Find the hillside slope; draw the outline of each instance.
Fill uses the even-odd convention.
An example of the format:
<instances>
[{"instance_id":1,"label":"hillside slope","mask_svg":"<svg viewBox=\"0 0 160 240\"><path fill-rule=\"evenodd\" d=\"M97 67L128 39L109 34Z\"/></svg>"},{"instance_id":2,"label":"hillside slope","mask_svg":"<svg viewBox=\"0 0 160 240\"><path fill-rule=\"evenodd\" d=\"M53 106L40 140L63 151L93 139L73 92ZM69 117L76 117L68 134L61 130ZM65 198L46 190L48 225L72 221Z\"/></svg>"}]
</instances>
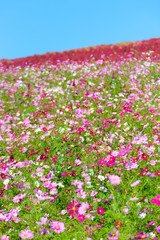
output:
<instances>
[{"instance_id":1,"label":"hillside slope","mask_svg":"<svg viewBox=\"0 0 160 240\"><path fill-rule=\"evenodd\" d=\"M118 44L108 45L103 45L78 49L65 51L61 52L52 52L41 55L28 56L28 57L23 58L19 58L12 60L3 59L1 62L4 66L8 68L10 66L19 66L23 67L29 65L38 65L38 66L44 63L48 62L55 65L59 61L73 60L74 61L81 62L86 61L86 60L90 62L94 60L105 59L111 60L112 61L116 61L120 59L121 57L125 58L129 58L128 53L132 52L132 56L136 57L141 56L143 52L144 53L149 51L153 51L151 55L152 56L156 59L160 57L160 38L155 38L147 40L132 42L123 42Z\"/></svg>"}]
</instances>

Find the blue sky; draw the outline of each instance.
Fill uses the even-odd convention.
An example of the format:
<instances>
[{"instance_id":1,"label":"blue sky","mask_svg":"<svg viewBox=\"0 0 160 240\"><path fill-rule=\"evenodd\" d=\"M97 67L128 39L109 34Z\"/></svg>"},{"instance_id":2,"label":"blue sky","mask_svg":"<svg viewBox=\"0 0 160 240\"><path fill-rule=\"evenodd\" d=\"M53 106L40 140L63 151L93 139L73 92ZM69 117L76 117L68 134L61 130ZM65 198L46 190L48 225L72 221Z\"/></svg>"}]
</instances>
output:
<instances>
[{"instance_id":1,"label":"blue sky","mask_svg":"<svg viewBox=\"0 0 160 240\"><path fill-rule=\"evenodd\" d=\"M0 1L0 58L12 59L22 57L31 56L35 54L42 54L49 52L61 51L98 45L119 43L125 41L140 41L160 37L160 16L159 12L160 6L160 0L96 0L98 1L90 0L58 0L7 0L5 1Z\"/></svg>"}]
</instances>

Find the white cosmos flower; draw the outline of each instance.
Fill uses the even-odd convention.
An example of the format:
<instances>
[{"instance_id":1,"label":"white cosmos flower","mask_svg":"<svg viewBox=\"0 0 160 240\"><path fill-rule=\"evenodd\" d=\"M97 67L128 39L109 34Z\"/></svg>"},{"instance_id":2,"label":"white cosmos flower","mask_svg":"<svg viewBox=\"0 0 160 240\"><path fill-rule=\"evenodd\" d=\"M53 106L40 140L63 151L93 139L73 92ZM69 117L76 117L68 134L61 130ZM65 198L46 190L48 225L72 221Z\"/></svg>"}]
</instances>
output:
<instances>
[{"instance_id":1,"label":"white cosmos flower","mask_svg":"<svg viewBox=\"0 0 160 240\"><path fill-rule=\"evenodd\" d=\"M151 238L154 238L156 235L152 232L150 233L149 233Z\"/></svg>"},{"instance_id":2,"label":"white cosmos flower","mask_svg":"<svg viewBox=\"0 0 160 240\"><path fill-rule=\"evenodd\" d=\"M65 129L60 127L59 130L60 133L63 133Z\"/></svg>"},{"instance_id":3,"label":"white cosmos flower","mask_svg":"<svg viewBox=\"0 0 160 240\"><path fill-rule=\"evenodd\" d=\"M136 204L139 205L137 206L141 207L141 203L140 202Z\"/></svg>"},{"instance_id":4,"label":"white cosmos flower","mask_svg":"<svg viewBox=\"0 0 160 240\"><path fill-rule=\"evenodd\" d=\"M91 175L94 175L94 173L93 169L89 169L88 171L89 173L87 174Z\"/></svg>"},{"instance_id":5,"label":"white cosmos flower","mask_svg":"<svg viewBox=\"0 0 160 240\"><path fill-rule=\"evenodd\" d=\"M57 185L63 188L65 186L60 182L58 183L57 184Z\"/></svg>"},{"instance_id":6,"label":"white cosmos flower","mask_svg":"<svg viewBox=\"0 0 160 240\"><path fill-rule=\"evenodd\" d=\"M91 182L86 182L87 188L92 188L94 186L90 184L92 183Z\"/></svg>"},{"instance_id":7,"label":"white cosmos flower","mask_svg":"<svg viewBox=\"0 0 160 240\"><path fill-rule=\"evenodd\" d=\"M42 172L38 172L37 175L38 176L42 176L44 174Z\"/></svg>"},{"instance_id":8,"label":"white cosmos flower","mask_svg":"<svg viewBox=\"0 0 160 240\"><path fill-rule=\"evenodd\" d=\"M17 210L20 211L21 209L21 207L17 207Z\"/></svg>"},{"instance_id":9,"label":"white cosmos flower","mask_svg":"<svg viewBox=\"0 0 160 240\"><path fill-rule=\"evenodd\" d=\"M41 186L39 185L41 184L37 181L35 181L36 188L37 187Z\"/></svg>"},{"instance_id":10,"label":"white cosmos flower","mask_svg":"<svg viewBox=\"0 0 160 240\"><path fill-rule=\"evenodd\" d=\"M106 178L104 176L100 175L98 175L98 179L101 181L102 181Z\"/></svg>"},{"instance_id":11,"label":"white cosmos flower","mask_svg":"<svg viewBox=\"0 0 160 240\"><path fill-rule=\"evenodd\" d=\"M5 184L3 185L8 185L9 181L9 179L5 179L3 183Z\"/></svg>"},{"instance_id":12,"label":"white cosmos flower","mask_svg":"<svg viewBox=\"0 0 160 240\"><path fill-rule=\"evenodd\" d=\"M36 133L42 131L42 129L38 128L36 129L35 130Z\"/></svg>"},{"instance_id":13,"label":"white cosmos flower","mask_svg":"<svg viewBox=\"0 0 160 240\"><path fill-rule=\"evenodd\" d=\"M142 213L137 217L141 219L145 218L146 214L147 213Z\"/></svg>"}]
</instances>

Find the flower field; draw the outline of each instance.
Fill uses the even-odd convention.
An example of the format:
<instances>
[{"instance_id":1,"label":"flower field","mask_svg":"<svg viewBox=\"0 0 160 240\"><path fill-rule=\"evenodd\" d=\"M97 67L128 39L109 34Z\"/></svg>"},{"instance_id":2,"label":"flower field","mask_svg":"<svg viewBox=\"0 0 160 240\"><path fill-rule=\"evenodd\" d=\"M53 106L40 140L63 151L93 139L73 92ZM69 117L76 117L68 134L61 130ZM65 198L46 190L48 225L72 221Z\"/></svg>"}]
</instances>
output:
<instances>
[{"instance_id":1,"label":"flower field","mask_svg":"<svg viewBox=\"0 0 160 240\"><path fill-rule=\"evenodd\" d=\"M160 239L160 99L160 52L159 45L152 44L159 40L153 40L140 45L109 46L107 52L102 52L100 47L96 49L71 51L68 55L62 54L53 59L45 57L40 58L36 57L10 61L4 60L0 62L0 240L9 240L31 239L38 240L44 239L49 240L107 240Z\"/></svg>"}]
</instances>

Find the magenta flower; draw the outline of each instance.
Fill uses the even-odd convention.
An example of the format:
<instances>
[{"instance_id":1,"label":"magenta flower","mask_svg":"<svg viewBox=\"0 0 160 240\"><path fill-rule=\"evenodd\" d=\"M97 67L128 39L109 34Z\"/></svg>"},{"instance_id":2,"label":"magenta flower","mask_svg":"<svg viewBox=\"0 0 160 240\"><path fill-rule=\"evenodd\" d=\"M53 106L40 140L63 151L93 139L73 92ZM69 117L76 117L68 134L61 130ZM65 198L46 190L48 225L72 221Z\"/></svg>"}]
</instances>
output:
<instances>
[{"instance_id":1,"label":"magenta flower","mask_svg":"<svg viewBox=\"0 0 160 240\"><path fill-rule=\"evenodd\" d=\"M73 214L72 215L73 218L75 213L78 214L78 210L79 204L75 204L74 200L72 203L72 205L70 204L69 203L67 209L69 214Z\"/></svg>"},{"instance_id":2,"label":"magenta flower","mask_svg":"<svg viewBox=\"0 0 160 240\"><path fill-rule=\"evenodd\" d=\"M119 154L119 156L123 156L122 157L129 153L129 150L125 151L126 150L122 150Z\"/></svg>"},{"instance_id":3,"label":"magenta flower","mask_svg":"<svg viewBox=\"0 0 160 240\"><path fill-rule=\"evenodd\" d=\"M23 239L33 239L34 236L32 232L31 231L26 229L27 230L22 230L20 234L18 235Z\"/></svg>"},{"instance_id":4,"label":"magenta flower","mask_svg":"<svg viewBox=\"0 0 160 240\"><path fill-rule=\"evenodd\" d=\"M64 223L62 222L55 222L57 221L53 222L51 226L50 226L52 230L56 232L57 233L63 232L65 230Z\"/></svg>"},{"instance_id":5,"label":"magenta flower","mask_svg":"<svg viewBox=\"0 0 160 240\"><path fill-rule=\"evenodd\" d=\"M145 239L150 237L150 234L148 233L143 233L142 231L138 233L138 237L134 238L137 239Z\"/></svg>"},{"instance_id":6,"label":"magenta flower","mask_svg":"<svg viewBox=\"0 0 160 240\"><path fill-rule=\"evenodd\" d=\"M153 220L151 223L150 221L148 225L146 225L147 228L155 223L154 222Z\"/></svg>"},{"instance_id":7,"label":"magenta flower","mask_svg":"<svg viewBox=\"0 0 160 240\"><path fill-rule=\"evenodd\" d=\"M101 215L103 215L105 212L106 211L102 208L100 206L97 210L97 213Z\"/></svg>"},{"instance_id":8,"label":"magenta flower","mask_svg":"<svg viewBox=\"0 0 160 240\"><path fill-rule=\"evenodd\" d=\"M85 216L81 214L78 215L78 220L81 222L85 221Z\"/></svg>"},{"instance_id":9,"label":"magenta flower","mask_svg":"<svg viewBox=\"0 0 160 240\"><path fill-rule=\"evenodd\" d=\"M154 175L156 175L160 176L160 170L159 172L155 172Z\"/></svg>"},{"instance_id":10,"label":"magenta flower","mask_svg":"<svg viewBox=\"0 0 160 240\"><path fill-rule=\"evenodd\" d=\"M103 165L104 165L108 162L103 159L100 159L98 162L98 164Z\"/></svg>"},{"instance_id":11,"label":"magenta flower","mask_svg":"<svg viewBox=\"0 0 160 240\"><path fill-rule=\"evenodd\" d=\"M63 177L68 173L65 172L64 171L61 175L61 177Z\"/></svg>"},{"instance_id":12,"label":"magenta flower","mask_svg":"<svg viewBox=\"0 0 160 240\"><path fill-rule=\"evenodd\" d=\"M156 226L156 229L160 235L160 226Z\"/></svg>"},{"instance_id":13,"label":"magenta flower","mask_svg":"<svg viewBox=\"0 0 160 240\"><path fill-rule=\"evenodd\" d=\"M157 195L156 198L157 199L151 198L151 203L153 204L160 205L160 195Z\"/></svg>"}]
</instances>

